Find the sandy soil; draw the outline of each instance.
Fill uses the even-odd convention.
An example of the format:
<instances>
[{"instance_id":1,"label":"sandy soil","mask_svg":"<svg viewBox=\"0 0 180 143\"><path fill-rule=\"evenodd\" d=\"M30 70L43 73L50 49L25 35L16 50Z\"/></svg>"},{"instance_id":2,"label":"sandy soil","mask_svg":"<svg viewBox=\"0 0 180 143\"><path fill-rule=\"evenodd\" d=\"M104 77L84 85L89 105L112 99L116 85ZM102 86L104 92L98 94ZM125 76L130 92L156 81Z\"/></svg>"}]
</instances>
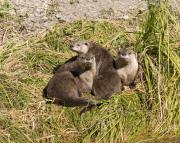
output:
<instances>
[{"instance_id":1,"label":"sandy soil","mask_svg":"<svg viewBox=\"0 0 180 143\"><path fill-rule=\"evenodd\" d=\"M141 0L11 0L11 4L13 8L17 11L11 10L11 14L14 15L20 16L22 21L21 22L28 30L32 30L48 28L54 24L55 23L65 21L71 21L79 19L94 19L103 18L116 19L123 18L125 19L130 17L131 16L136 14L140 9L141 11L146 9L146 2Z\"/></svg>"},{"instance_id":2,"label":"sandy soil","mask_svg":"<svg viewBox=\"0 0 180 143\"><path fill-rule=\"evenodd\" d=\"M29 31L33 31L39 29L43 29L51 27L54 23L66 21L71 21L81 19L97 19L101 18L106 19L122 19L120 18L126 19L130 18L138 14L138 13L147 9L146 1L144 0L10 0L10 4L12 8L10 12L11 15L15 15L19 17L20 17L20 21L23 26ZM172 4L174 8L180 8L180 4L179 0L172 0ZM2 4L3 0L0 0L0 4Z\"/></svg>"}]
</instances>

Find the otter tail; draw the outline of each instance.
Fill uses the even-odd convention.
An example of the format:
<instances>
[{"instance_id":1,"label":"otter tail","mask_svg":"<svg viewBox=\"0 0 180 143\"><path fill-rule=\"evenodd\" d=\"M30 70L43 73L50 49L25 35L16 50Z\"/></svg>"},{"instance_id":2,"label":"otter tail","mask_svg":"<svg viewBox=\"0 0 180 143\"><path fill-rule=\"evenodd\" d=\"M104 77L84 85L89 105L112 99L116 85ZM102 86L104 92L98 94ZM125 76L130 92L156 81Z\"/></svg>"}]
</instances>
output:
<instances>
[{"instance_id":1,"label":"otter tail","mask_svg":"<svg viewBox=\"0 0 180 143\"><path fill-rule=\"evenodd\" d=\"M85 106L80 112L79 114L81 115L81 114L86 112L89 111L95 107L99 106L103 103L96 102L89 99L87 99L79 97L75 97L63 100L64 99L52 98L47 96L47 89L46 87L43 91L43 97L48 98L46 99L50 99L45 102L48 103L53 103L64 106L69 107L84 106Z\"/></svg>"},{"instance_id":2,"label":"otter tail","mask_svg":"<svg viewBox=\"0 0 180 143\"><path fill-rule=\"evenodd\" d=\"M79 97L73 97L75 98L68 99L67 102L59 99L54 99L54 102L57 104L59 104L63 106L69 107L84 106L86 106L80 111L79 115L80 113L80 115L86 112L91 110L92 109L101 105L102 103L96 101L92 101L92 100Z\"/></svg>"},{"instance_id":3,"label":"otter tail","mask_svg":"<svg viewBox=\"0 0 180 143\"><path fill-rule=\"evenodd\" d=\"M94 103L89 99L84 98L80 97L75 97L71 98L67 101L70 102L70 106L87 106L94 105Z\"/></svg>"},{"instance_id":4,"label":"otter tail","mask_svg":"<svg viewBox=\"0 0 180 143\"><path fill-rule=\"evenodd\" d=\"M96 105L94 102L89 99L87 99L79 97L71 97L64 99L52 98L52 102L50 103L54 102L53 103L64 106L69 107L83 106L87 106L88 107L89 106Z\"/></svg>"}]
</instances>

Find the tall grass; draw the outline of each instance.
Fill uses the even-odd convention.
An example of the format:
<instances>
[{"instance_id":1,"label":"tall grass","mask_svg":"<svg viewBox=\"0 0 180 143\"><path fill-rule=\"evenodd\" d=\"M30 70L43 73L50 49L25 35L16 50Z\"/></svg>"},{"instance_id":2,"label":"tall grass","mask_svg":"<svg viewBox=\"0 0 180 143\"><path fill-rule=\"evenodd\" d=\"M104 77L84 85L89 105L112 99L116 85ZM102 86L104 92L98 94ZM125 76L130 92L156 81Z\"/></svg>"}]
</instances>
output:
<instances>
[{"instance_id":1,"label":"tall grass","mask_svg":"<svg viewBox=\"0 0 180 143\"><path fill-rule=\"evenodd\" d=\"M148 10L143 17L144 20L139 23L140 31L133 33L126 32L127 27L135 27L128 21L79 21L57 25L50 31L43 36L41 35L17 42L16 43L10 40L4 44L2 49L0 49L0 101L0 142L4 143L9 142L15 142L19 143L30 142L48 142L67 143L82 142L86 143L93 142L99 143L140 142L152 141L156 138L172 137L180 135L180 99L179 90L180 76L179 37L180 31L178 15L169 8L168 1L158 1L155 5L149 3ZM75 55L69 48L70 42L76 39L86 39L93 40L103 45L114 55L121 44L134 43L134 50L138 52L139 56L139 61L141 68L139 72L140 74L136 89L124 91L121 95L114 95L111 100L104 102L102 106L80 116L79 115L80 108L67 108L45 103L42 97L42 90L45 86L52 75L53 68Z\"/></svg>"},{"instance_id":2,"label":"tall grass","mask_svg":"<svg viewBox=\"0 0 180 143\"><path fill-rule=\"evenodd\" d=\"M177 17L173 13L170 9L167 0L162 1L158 1L154 4L149 4L149 9L146 20L142 26L142 34L138 38L137 49L144 49L144 58L142 62L144 63L145 75L147 83L147 88L146 92L149 93L148 102L157 113L159 118L158 122L162 122L166 121L168 123L172 122L179 118L179 102L178 98L180 67L180 59L178 53L179 47L175 45L177 40L174 36L179 34L180 30ZM166 126L169 128L171 127Z\"/></svg>"}]
</instances>

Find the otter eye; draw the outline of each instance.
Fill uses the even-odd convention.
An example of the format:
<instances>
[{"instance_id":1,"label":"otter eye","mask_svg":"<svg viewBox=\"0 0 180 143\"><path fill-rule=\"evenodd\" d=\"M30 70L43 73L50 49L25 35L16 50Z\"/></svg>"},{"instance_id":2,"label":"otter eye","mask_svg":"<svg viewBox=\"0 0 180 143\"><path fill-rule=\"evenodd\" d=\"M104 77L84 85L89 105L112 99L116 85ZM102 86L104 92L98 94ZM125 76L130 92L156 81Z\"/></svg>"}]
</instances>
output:
<instances>
[{"instance_id":1,"label":"otter eye","mask_svg":"<svg viewBox=\"0 0 180 143\"><path fill-rule=\"evenodd\" d=\"M87 47L88 43L87 42L83 44L85 44Z\"/></svg>"}]
</instances>

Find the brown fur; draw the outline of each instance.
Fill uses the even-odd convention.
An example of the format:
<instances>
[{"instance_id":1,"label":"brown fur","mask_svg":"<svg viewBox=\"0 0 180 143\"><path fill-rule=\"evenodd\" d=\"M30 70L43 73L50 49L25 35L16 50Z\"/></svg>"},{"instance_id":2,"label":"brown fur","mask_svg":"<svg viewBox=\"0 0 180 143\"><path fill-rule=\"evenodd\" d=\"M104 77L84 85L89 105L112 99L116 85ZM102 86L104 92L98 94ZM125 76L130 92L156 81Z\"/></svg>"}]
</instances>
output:
<instances>
[{"instance_id":1,"label":"brown fur","mask_svg":"<svg viewBox=\"0 0 180 143\"><path fill-rule=\"evenodd\" d=\"M88 57L90 56L86 55L83 55L83 56L88 58L83 61L83 63L80 59L80 61L74 61L78 63L74 63L71 67L72 67L72 69L84 67L85 71L80 74L81 75L75 76L69 71L63 70L60 72L56 72L52 78L50 80L44 91L44 93L47 98L54 99L54 103L59 104L65 106L71 107L78 106L83 106L94 105L94 103L88 99L82 98L81 95L84 91L88 91L91 90L91 87L89 87L89 81L84 80L83 77L83 76L94 76L92 75L93 74L89 75L91 72L89 71L93 70L92 72L94 72L94 68L93 67L95 62L95 58L94 61L94 63L91 63L91 67L88 71L87 69L88 69L90 65ZM73 66L74 64L74 68ZM86 74L87 71L87 75Z\"/></svg>"},{"instance_id":2,"label":"brown fur","mask_svg":"<svg viewBox=\"0 0 180 143\"><path fill-rule=\"evenodd\" d=\"M117 93L121 93L122 89L122 86L121 79L117 73L116 70L110 70L108 71L107 71L103 73L102 74L97 76L98 77L94 79L93 87L92 89L92 93L96 96L100 97L102 99L108 99L113 95L111 94Z\"/></svg>"},{"instance_id":3,"label":"brown fur","mask_svg":"<svg viewBox=\"0 0 180 143\"><path fill-rule=\"evenodd\" d=\"M79 45L81 46L83 44L87 44L85 45L89 48L88 49L86 52L86 53L94 55L96 59L96 69L97 73L96 73L97 75L103 73L105 71L110 70L114 67L113 62L114 62L113 58L109 52L104 48L100 45L94 42L88 41L78 41L73 44L72 43L71 49L76 52L81 54L82 53L84 52L82 51L75 51L73 48L74 46Z\"/></svg>"},{"instance_id":4,"label":"brown fur","mask_svg":"<svg viewBox=\"0 0 180 143\"><path fill-rule=\"evenodd\" d=\"M98 44L93 42L83 41L79 41L75 43L74 43L71 48L74 52L75 51L79 53L83 53L85 51L85 52L93 54L96 58L96 68L97 70L96 75L94 79L92 90L92 94L101 98L102 99L108 99L114 93L120 93L122 90L121 79L118 75L115 68L114 67L114 62L113 58L109 52L104 48ZM88 46L88 50L84 50L83 51L84 46ZM82 45L82 49L81 47Z\"/></svg>"},{"instance_id":5,"label":"brown fur","mask_svg":"<svg viewBox=\"0 0 180 143\"><path fill-rule=\"evenodd\" d=\"M118 53L117 58L115 62L115 67L116 65L118 75L119 75L122 80L122 84L127 86L133 84L134 81L137 74L138 68L138 64L137 57L135 52L131 50L122 48Z\"/></svg>"}]
</instances>

